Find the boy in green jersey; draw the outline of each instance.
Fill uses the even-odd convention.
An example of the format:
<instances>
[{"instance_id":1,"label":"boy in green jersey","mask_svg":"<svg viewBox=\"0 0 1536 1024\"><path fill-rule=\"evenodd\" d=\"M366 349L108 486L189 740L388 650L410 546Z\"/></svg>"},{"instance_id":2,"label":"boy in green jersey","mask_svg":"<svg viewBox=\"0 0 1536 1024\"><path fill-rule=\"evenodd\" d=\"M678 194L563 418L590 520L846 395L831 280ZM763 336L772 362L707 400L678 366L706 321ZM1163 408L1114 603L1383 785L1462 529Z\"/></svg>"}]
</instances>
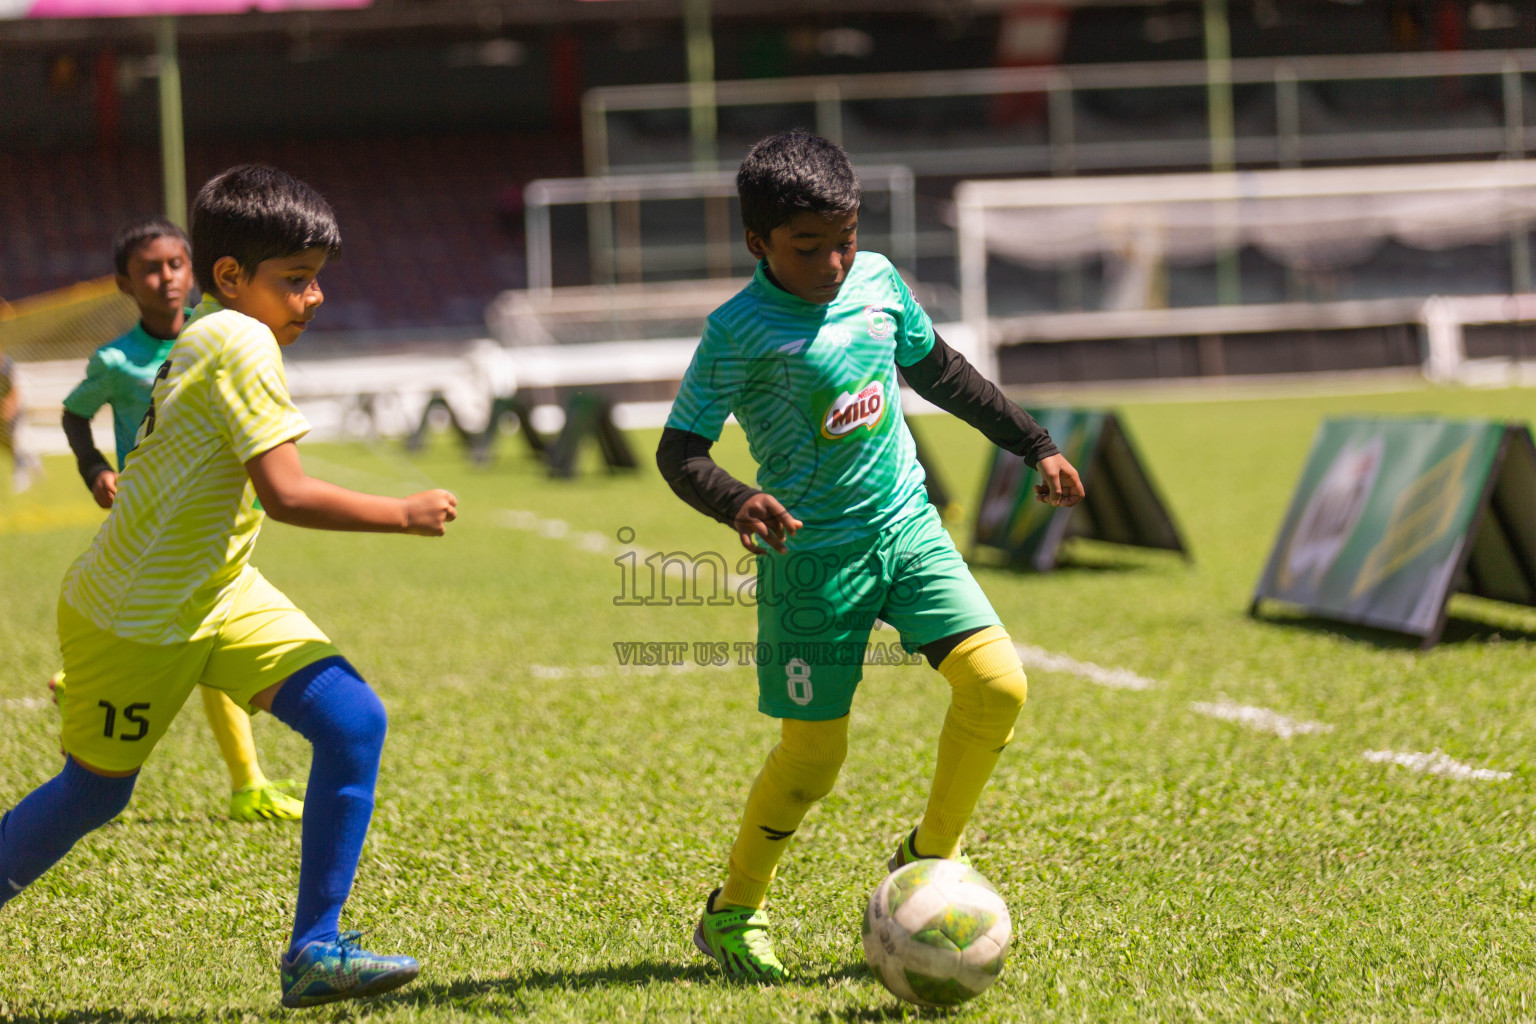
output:
<instances>
[{"instance_id":1,"label":"boy in green jersey","mask_svg":"<svg viewBox=\"0 0 1536 1024\"><path fill-rule=\"evenodd\" d=\"M87 363L86 378L64 399L62 425L85 483L99 507L111 509L116 494L117 478L134 447L136 433L150 406L154 377L167 358L187 316L184 304L193 289L192 261L186 236L178 226L161 218L147 218L128 224L118 232L113 245L117 287L137 304L141 319L131 330L98 349ZM283 791L286 786L267 779L260 768L248 715L219 690L204 685L199 688L205 712L231 776L230 817L236 821L301 820L304 804ZM117 470L95 446L90 421L104 404L112 407ZM56 694L65 677L60 671L51 682Z\"/></svg>"},{"instance_id":2,"label":"boy in green jersey","mask_svg":"<svg viewBox=\"0 0 1536 1024\"><path fill-rule=\"evenodd\" d=\"M766 894L785 844L812 805L831 790L845 756L848 718L869 634L877 618L897 628L908 652L921 652L952 686L952 701L940 735L936 771L925 815L890 858L890 870L916 859L956 857L964 828L1011 732L1027 688L1018 653L926 498L923 472L901 413L897 367L919 395L970 423L996 444L1025 458L1041 474L1040 500L1073 506L1084 497L1081 479L1041 427L944 343L888 259L856 250L860 186L843 150L826 140L798 131L765 138L749 152L737 176L747 246L759 262L752 282L710 316L663 433L657 462L674 491L692 506L736 530L743 546L758 556L758 652L759 709L782 720L781 738L752 786L723 885L711 893L693 939L730 976L775 982L785 976L767 933ZM742 424L758 469L759 490L731 478L708 455L730 413Z\"/></svg>"}]
</instances>

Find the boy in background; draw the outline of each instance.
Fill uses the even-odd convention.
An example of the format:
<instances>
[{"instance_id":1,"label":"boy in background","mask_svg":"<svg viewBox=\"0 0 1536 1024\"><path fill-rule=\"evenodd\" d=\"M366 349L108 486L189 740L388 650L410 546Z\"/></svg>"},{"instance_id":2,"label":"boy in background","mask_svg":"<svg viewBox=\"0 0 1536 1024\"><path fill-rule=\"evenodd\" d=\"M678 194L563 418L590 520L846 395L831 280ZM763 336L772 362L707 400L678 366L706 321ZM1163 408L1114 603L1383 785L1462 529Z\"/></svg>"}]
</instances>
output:
<instances>
[{"instance_id":1,"label":"boy in background","mask_svg":"<svg viewBox=\"0 0 1536 1024\"><path fill-rule=\"evenodd\" d=\"M723 885L711 892L694 934L695 945L732 977L775 982L786 976L767 932L766 893L785 845L813 804L831 790L846 754L848 717L875 618L896 627L908 652L921 652L951 685L952 699L941 733L932 790L921 823L901 840L887 866L892 871L918 858L953 858L982 789L1009 740L1026 692L1026 680L1014 645L925 497L924 476L901 412L897 367L918 394L974 426L997 445L1024 457L1041 475L1038 497L1055 505L1074 505L1084 496L1079 476L1040 426L942 341L894 267L881 255L856 251L861 188L845 153L835 143L801 132L787 132L757 143L736 176L748 248L759 262L752 282L710 316L661 438L657 462L673 490L694 508L734 528L743 546L758 556L758 649L772 655L757 665L761 712L781 719L781 738L751 788ZM732 412L747 435L762 491L733 479L708 454Z\"/></svg>"},{"instance_id":2,"label":"boy in background","mask_svg":"<svg viewBox=\"0 0 1536 1024\"><path fill-rule=\"evenodd\" d=\"M41 459L26 450L21 444L22 414L20 392L15 383L15 362L7 355L0 351L0 447L6 450L12 461L12 492L18 494L28 490L35 478L42 473Z\"/></svg>"},{"instance_id":3,"label":"boy in background","mask_svg":"<svg viewBox=\"0 0 1536 1024\"><path fill-rule=\"evenodd\" d=\"M400 499L358 493L306 476L295 444L310 428L289 397L279 347L295 343L324 300L316 276L341 245L332 208L312 188L273 168L242 165L214 177L198 192L192 216L194 272L204 295L156 376L152 400L104 526L65 575L59 607L59 636L69 683L61 702L65 769L0 818L0 906L62 858L78 839L115 817L128 803L140 767L197 684L220 688L240 706L266 709L313 744L292 940L279 962L283 1005L297 1007L371 995L404 985L420 971L413 958L372 953L359 946L360 932L339 932L339 914L351 888L372 812L387 715L377 696L319 628L248 563L263 519L319 529L441 535L457 514L454 495L435 489Z\"/></svg>"},{"instance_id":4,"label":"boy in background","mask_svg":"<svg viewBox=\"0 0 1536 1024\"><path fill-rule=\"evenodd\" d=\"M65 399L62 425L82 478L99 506L110 510L116 494L118 473L122 471L134 446L137 431L149 408L155 374L165 361L187 317L184 303L193 289L192 261L185 235L177 225L157 217L132 222L118 232L113 244L117 288L136 302L141 321L122 336L96 350L87 364L86 377ZM248 715L220 690L202 685L199 689L207 718L232 779L228 815L235 821L301 820L304 804L283 792L288 784L269 781L260 768ZM90 421L104 404L112 407L117 470L95 446ZM65 679L61 671L51 681L56 697Z\"/></svg>"}]
</instances>

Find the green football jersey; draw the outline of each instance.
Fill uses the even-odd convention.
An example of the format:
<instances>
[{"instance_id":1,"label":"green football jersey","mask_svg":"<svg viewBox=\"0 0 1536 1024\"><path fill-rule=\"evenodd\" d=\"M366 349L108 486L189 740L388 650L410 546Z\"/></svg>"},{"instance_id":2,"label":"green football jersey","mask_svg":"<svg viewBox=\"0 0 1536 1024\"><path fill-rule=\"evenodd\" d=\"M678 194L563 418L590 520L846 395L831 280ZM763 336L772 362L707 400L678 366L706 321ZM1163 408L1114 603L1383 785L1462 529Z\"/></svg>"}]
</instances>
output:
<instances>
[{"instance_id":1,"label":"green football jersey","mask_svg":"<svg viewBox=\"0 0 1536 1024\"><path fill-rule=\"evenodd\" d=\"M85 379L72 390L63 403L65 410L90 420L105 403L112 407L118 472L134 447L137 431L151 403L154 379L159 369L168 357L175 340L156 339L145 331L142 324L137 325L118 338L97 349L88 362Z\"/></svg>"},{"instance_id":2,"label":"green football jersey","mask_svg":"<svg viewBox=\"0 0 1536 1024\"><path fill-rule=\"evenodd\" d=\"M731 413L743 427L758 468L756 485L779 500L805 527L789 542L793 549L819 548L876 536L926 503L925 476L902 415L896 366L916 363L932 349L933 324L887 258L874 252L859 252L835 300L822 305L804 301L773 284L761 263L748 286L711 313L666 425L716 440Z\"/></svg>"}]
</instances>

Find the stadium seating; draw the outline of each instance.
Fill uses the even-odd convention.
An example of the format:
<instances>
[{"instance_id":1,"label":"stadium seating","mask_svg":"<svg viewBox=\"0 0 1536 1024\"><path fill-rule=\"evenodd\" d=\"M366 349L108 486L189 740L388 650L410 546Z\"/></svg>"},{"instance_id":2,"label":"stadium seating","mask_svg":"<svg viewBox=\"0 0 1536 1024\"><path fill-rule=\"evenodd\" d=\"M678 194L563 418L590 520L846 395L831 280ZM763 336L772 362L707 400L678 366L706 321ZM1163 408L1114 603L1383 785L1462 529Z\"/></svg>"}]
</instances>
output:
<instances>
[{"instance_id":1,"label":"stadium seating","mask_svg":"<svg viewBox=\"0 0 1536 1024\"><path fill-rule=\"evenodd\" d=\"M268 162L308 180L329 197L341 220L346 252L325 274L325 330L479 327L488 301L502 290L524 284L520 188L528 179L577 173L579 153L550 139L516 135L463 135L443 137L215 143L192 148L187 155L190 188L224 167L241 162ZM37 153L0 152L0 196L0 297L16 299L111 272L110 239L119 223L161 210L159 152L126 148L118 153L72 150Z\"/></svg>"}]
</instances>

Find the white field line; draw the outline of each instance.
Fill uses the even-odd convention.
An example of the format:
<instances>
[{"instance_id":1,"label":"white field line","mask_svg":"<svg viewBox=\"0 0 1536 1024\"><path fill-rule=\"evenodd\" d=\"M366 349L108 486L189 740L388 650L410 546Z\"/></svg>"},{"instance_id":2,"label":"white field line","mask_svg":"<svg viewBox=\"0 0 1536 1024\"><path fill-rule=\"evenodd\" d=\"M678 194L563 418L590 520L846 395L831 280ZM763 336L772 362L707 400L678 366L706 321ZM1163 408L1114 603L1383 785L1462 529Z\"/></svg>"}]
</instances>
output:
<instances>
[{"instance_id":1,"label":"white field line","mask_svg":"<svg viewBox=\"0 0 1536 1024\"><path fill-rule=\"evenodd\" d=\"M1476 768L1452 758L1438 750L1429 752L1366 751L1362 757L1369 762L1399 765L1413 771L1444 776L1455 779L1489 781L1501 781L1511 778L1512 772L1481 768Z\"/></svg>"},{"instance_id":2,"label":"white field line","mask_svg":"<svg viewBox=\"0 0 1536 1024\"><path fill-rule=\"evenodd\" d=\"M648 550L632 543L622 543L598 531L577 532L563 520L556 518L546 519L529 510L501 509L496 512L496 522L505 528L529 531L552 540L563 540L582 550L596 554L618 557L633 553L643 564L656 554L665 557L665 552ZM661 574L664 578L688 581L688 568L686 559L662 561ZM734 587L749 584L755 580L755 574L742 574L735 577Z\"/></svg>"},{"instance_id":3,"label":"white field line","mask_svg":"<svg viewBox=\"0 0 1536 1024\"><path fill-rule=\"evenodd\" d=\"M532 676L539 679L600 678L614 676L640 675L645 676L655 675L665 672L679 672L691 670L697 666L686 664L648 665L597 665L573 667L534 664L528 667Z\"/></svg>"},{"instance_id":4,"label":"white field line","mask_svg":"<svg viewBox=\"0 0 1536 1024\"><path fill-rule=\"evenodd\" d=\"M1267 732L1284 739L1299 735L1316 734L1331 731L1334 727L1329 724L1312 721L1300 721L1266 708L1239 704L1223 696L1216 702L1193 702L1190 707L1198 713L1219 719L1240 724L1256 731Z\"/></svg>"},{"instance_id":5,"label":"white field line","mask_svg":"<svg viewBox=\"0 0 1536 1024\"><path fill-rule=\"evenodd\" d=\"M574 532L566 521L555 518L544 519L534 512L527 510L503 509L497 512L497 522L506 528L529 531L553 540L565 540L582 550L596 554L621 556L632 552L642 556L647 554L644 549L632 544L622 544L597 531ZM651 665L596 665L575 667L534 664L528 667L532 676L539 679L600 678L609 676L654 675L664 672L686 671L695 666L685 664ZM683 566L674 564L663 566L663 570L675 569L678 576L683 576Z\"/></svg>"},{"instance_id":6,"label":"white field line","mask_svg":"<svg viewBox=\"0 0 1536 1024\"><path fill-rule=\"evenodd\" d=\"M1027 666L1047 671L1061 672L1080 676L1098 685L1111 688L1137 691L1150 689L1161 685L1156 681L1122 668L1106 668L1090 662L1082 662L1068 656L1026 644L1015 644L1022 662Z\"/></svg>"},{"instance_id":7,"label":"white field line","mask_svg":"<svg viewBox=\"0 0 1536 1024\"><path fill-rule=\"evenodd\" d=\"M8 710L35 710L45 708L52 704L52 699L44 697L24 697L0 699L0 708Z\"/></svg>"},{"instance_id":8,"label":"white field line","mask_svg":"<svg viewBox=\"0 0 1536 1024\"><path fill-rule=\"evenodd\" d=\"M1074 675L1108 688L1143 692L1161 686L1160 682L1127 669L1102 666L1028 644L1014 644L1024 665L1031 668ZM644 549L632 544L621 544L596 531L576 532L562 519L545 519L530 510L501 509L496 521L506 528L530 531L553 540L566 540L581 549L597 554L647 554ZM1270 709L1238 704L1222 697L1218 702L1195 702L1190 706L1196 712L1285 738L1329 732L1334 727L1326 723L1300 721ZM1512 773L1472 767L1441 753L1402 753L1390 751L1366 751L1363 756L1367 761L1397 764L1416 771L1469 780L1496 781L1510 778ZM679 670L687 666L588 666L579 668L533 665L529 669L536 678L554 679L575 677L596 678L612 673L619 675L646 675ZM39 707L49 703L41 697L0 702L0 707ZM675 567L681 574L681 566L663 565L664 572Z\"/></svg>"},{"instance_id":9,"label":"white field line","mask_svg":"<svg viewBox=\"0 0 1536 1024\"><path fill-rule=\"evenodd\" d=\"M631 552L645 554L644 549L631 545L622 544L597 531L576 532L563 520L555 518L544 519L530 510L501 509L496 512L496 523L506 528L528 531L553 540L564 540L583 550L598 554L622 555Z\"/></svg>"},{"instance_id":10,"label":"white field line","mask_svg":"<svg viewBox=\"0 0 1536 1024\"><path fill-rule=\"evenodd\" d=\"M1215 702L1192 702L1193 711L1288 739L1296 735L1314 735L1331 731L1334 727L1327 723L1296 720L1274 710L1248 705L1242 705L1224 697ZM1158 687L1160 683L1125 669L1108 668L1029 645L1015 644L1025 666L1077 675L1101 686L1140 691ZM1440 751L1429 753L1406 753L1390 751L1367 751L1362 755L1367 761L1400 765L1414 771L1425 772L1462 780L1500 781L1512 777L1510 772L1474 767L1457 761Z\"/></svg>"}]
</instances>

